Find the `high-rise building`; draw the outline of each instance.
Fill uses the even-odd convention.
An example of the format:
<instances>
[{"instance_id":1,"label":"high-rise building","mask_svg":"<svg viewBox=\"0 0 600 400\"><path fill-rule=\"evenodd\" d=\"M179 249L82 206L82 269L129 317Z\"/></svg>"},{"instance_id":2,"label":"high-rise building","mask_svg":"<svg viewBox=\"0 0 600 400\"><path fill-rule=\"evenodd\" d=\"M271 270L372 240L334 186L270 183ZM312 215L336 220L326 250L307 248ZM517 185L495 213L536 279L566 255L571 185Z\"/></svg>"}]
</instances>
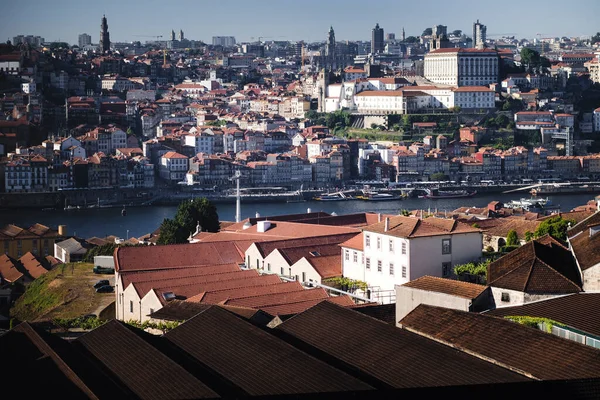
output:
<instances>
[{"instance_id":1,"label":"high-rise building","mask_svg":"<svg viewBox=\"0 0 600 400\"><path fill-rule=\"evenodd\" d=\"M35 47L38 47L42 45L45 40L41 37L39 36L27 35L20 35L13 37L13 40L12 45L17 45L27 43Z\"/></svg>"},{"instance_id":2,"label":"high-rise building","mask_svg":"<svg viewBox=\"0 0 600 400\"><path fill-rule=\"evenodd\" d=\"M383 53L384 49L384 32L383 28L380 28L378 22L375 27L375 28L372 29L371 52L372 54Z\"/></svg>"},{"instance_id":3,"label":"high-rise building","mask_svg":"<svg viewBox=\"0 0 600 400\"><path fill-rule=\"evenodd\" d=\"M174 30L172 30L171 33L171 41L175 41L176 39L176 35Z\"/></svg>"},{"instance_id":4,"label":"high-rise building","mask_svg":"<svg viewBox=\"0 0 600 400\"><path fill-rule=\"evenodd\" d=\"M395 41L396 37L395 39L395 33L388 33L384 36L386 36L386 41L390 42L391 41Z\"/></svg>"},{"instance_id":5,"label":"high-rise building","mask_svg":"<svg viewBox=\"0 0 600 400\"><path fill-rule=\"evenodd\" d=\"M78 36L78 44L79 48L82 48L86 46L91 45L91 35L90 35L86 33L83 33Z\"/></svg>"},{"instance_id":6,"label":"high-rise building","mask_svg":"<svg viewBox=\"0 0 600 400\"><path fill-rule=\"evenodd\" d=\"M221 46L228 47L235 46L236 42L236 40L234 36L213 36L212 39L212 45L217 46Z\"/></svg>"},{"instance_id":7,"label":"high-rise building","mask_svg":"<svg viewBox=\"0 0 600 400\"><path fill-rule=\"evenodd\" d=\"M473 48L482 49L485 47L486 35L486 29L487 31L486 25L481 24L478 19L477 22L473 24L472 46Z\"/></svg>"},{"instance_id":8,"label":"high-rise building","mask_svg":"<svg viewBox=\"0 0 600 400\"><path fill-rule=\"evenodd\" d=\"M110 49L110 38L108 30L107 20L104 14L102 20L101 24L100 41L100 51L104 53L104 52L108 52Z\"/></svg>"},{"instance_id":9,"label":"high-rise building","mask_svg":"<svg viewBox=\"0 0 600 400\"><path fill-rule=\"evenodd\" d=\"M184 39L184 34L183 30L180 29L178 39L179 37L179 41L183 41Z\"/></svg>"}]
</instances>

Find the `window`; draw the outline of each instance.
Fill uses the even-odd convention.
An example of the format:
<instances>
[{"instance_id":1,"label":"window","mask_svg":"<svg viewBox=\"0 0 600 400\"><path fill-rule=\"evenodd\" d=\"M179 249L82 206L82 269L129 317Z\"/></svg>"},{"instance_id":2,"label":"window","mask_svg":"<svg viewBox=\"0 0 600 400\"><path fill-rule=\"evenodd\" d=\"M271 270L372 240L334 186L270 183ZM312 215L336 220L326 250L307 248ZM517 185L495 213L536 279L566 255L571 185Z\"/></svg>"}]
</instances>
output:
<instances>
[{"instance_id":1,"label":"window","mask_svg":"<svg viewBox=\"0 0 600 400\"><path fill-rule=\"evenodd\" d=\"M284 276L282 275L284 275L284 269L285 268L281 267L281 271L280 275Z\"/></svg>"},{"instance_id":2,"label":"window","mask_svg":"<svg viewBox=\"0 0 600 400\"><path fill-rule=\"evenodd\" d=\"M130 305L129 303L130 307L129 307L130 309L130 313L133 313L133 301L130 300Z\"/></svg>"},{"instance_id":3,"label":"window","mask_svg":"<svg viewBox=\"0 0 600 400\"><path fill-rule=\"evenodd\" d=\"M306 272L302 272L302 282L306 282Z\"/></svg>"},{"instance_id":4,"label":"window","mask_svg":"<svg viewBox=\"0 0 600 400\"><path fill-rule=\"evenodd\" d=\"M377 270L378 272L382 272L382 261L380 260L378 260L377 265Z\"/></svg>"},{"instance_id":5,"label":"window","mask_svg":"<svg viewBox=\"0 0 600 400\"><path fill-rule=\"evenodd\" d=\"M348 261L349 261L349 250L345 250L345 260Z\"/></svg>"},{"instance_id":6,"label":"window","mask_svg":"<svg viewBox=\"0 0 600 400\"><path fill-rule=\"evenodd\" d=\"M404 241L401 246L401 252L402 254L406 254L406 244Z\"/></svg>"},{"instance_id":7,"label":"window","mask_svg":"<svg viewBox=\"0 0 600 400\"><path fill-rule=\"evenodd\" d=\"M501 301L504 302L509 302L510 300L510 296L508 292L502 292L501 295Z\"/></svg>"},{"instance_id":8,"label":"window","mask_svg":"<svg viewBox=\"0 0 600 400\"><path fill-rule=\"evenodd\" d=\"M402 268L402 278L406 278L407 276L407 270L406 266L403 265Z\"/></svg>"},{"instance_id":9,"label":"window","mask_svg":"<svg viewBox=\"0 0 600 400\"><path fill-rule=\"evenodd\" d=\"M381 249L381 238L379 237L377 237L377 249Z\"/></svg>"},{"instance_id":10,"label":"window","mask_svg":"<svg viewBox=\"0 0 600 400\"><path fill-rule=\"evenodd\" d=\"M449 239L442 239L442 254L451 254L451 240Z\"/></svg>"},{"instance_id":11,"label":"window","mask_svg":"<svg viewBox=\"0 0 600 400\"><path fill-rule=\"evenodd\" d=\"M250 267L250 256L247 256L247 266Z\"/></svg>"},{"instance_id":12,"label":"window","mask_svg":"<svg viewBox=\"0 0 600 400\"><path fill-rule=\"evenodd\" d=\"M369 270L370 268L370 259L368 256L366 259L366 269Z\"/></svg>"},{"instance_id":13,"label":"window","mask_svg":"<svg viewBox=\"0 0 600 400\"><path fill-rule=\"evenodd\" d=\"M267 263L267 268L268 272L271 272L271 267L270 263Z\"/></svg>"},{"instance_id":14,"label":"window","mask_svg":"<svg viewBox=\"0 0 600 400\"><path fill-rule=\"evenodd\" d=\"M259 269L259 264L260 266L258 258L256 261L256 269Z\"/></svg>"},{"instance_id":15,"label":"window","mask_svg":"<svg viewBox=\"0 0 600 400\"><path fill-rule=\"evenodd\" d=\"M393 240L391 238L389 241L389 251L391 252L395 251L394 250Z\"/></svg>"},{"instance_id":16,"label":"window","mask_svg":"<svg viewBox=\"0 0 600 400\"><path fill-rule=\"evenodd\" d=\"M442 276L445 277L451 274L450 273L450 272L452 265L450 262L444 262L446 263L442 263Z\"/></svg>"},{"instance_id":17,"label":"window","mask_svg":"<svg viewBox=\"0 0 600 400\"><path fill-rule=\"evenodd\" d=\"M353 253L353 262L356 263L357 263L358 257L357 258L357 253L355 250Z\"/></svg>"},{"instance_id":18,"label":"window","mask_svg":"<svg viewBox=\"0 0 600 400\"><path fill-rule=\"evenodd\" d=\"M389 265L389 274L393 276L394 274L394 264L390 262Z\"/></svg>"}]
</instances>

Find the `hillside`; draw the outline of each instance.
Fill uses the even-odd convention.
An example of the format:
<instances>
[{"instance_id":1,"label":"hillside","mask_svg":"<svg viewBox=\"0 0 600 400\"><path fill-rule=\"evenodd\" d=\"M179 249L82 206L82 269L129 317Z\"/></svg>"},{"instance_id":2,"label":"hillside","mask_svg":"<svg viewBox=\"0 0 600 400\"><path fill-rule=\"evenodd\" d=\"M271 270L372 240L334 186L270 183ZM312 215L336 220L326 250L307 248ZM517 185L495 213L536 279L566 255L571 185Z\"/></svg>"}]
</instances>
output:
<instances>
[{"instance_id":1,"label":"hillside","mask_svg":"<svg viewBox=\"0 0 600 400\"><path fill-rule=\"evenodd\" d=\"M16 302L10 311L11 317L23 321L37 321L55 318L72 318L88 314L97 314L114 300L114 293L96 293L93 284L100 279L109 279L114 285L114 275L95 275L92 270L94 264L88 263L71 263L58 266L30 284L26 291Z\"/></svg>"}]
</instances>

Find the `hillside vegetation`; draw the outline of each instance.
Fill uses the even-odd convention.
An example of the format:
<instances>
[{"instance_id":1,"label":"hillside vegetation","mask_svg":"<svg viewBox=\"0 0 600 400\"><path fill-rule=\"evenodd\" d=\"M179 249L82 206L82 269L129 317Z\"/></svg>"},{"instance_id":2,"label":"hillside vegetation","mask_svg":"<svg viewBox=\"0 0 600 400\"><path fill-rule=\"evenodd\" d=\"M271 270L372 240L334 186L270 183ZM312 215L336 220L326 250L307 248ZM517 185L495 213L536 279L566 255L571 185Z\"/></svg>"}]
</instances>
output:
<instances>
[{"instance_id":1,"label":"hillside vegetation","mask_svg":"<svg viewBox=\"0 0 600 400\"><path fill-rule=\"evenodd\" d=\"M22 321L36 321L57 318L73 318L96 312L113 301L114 293L96 293L92 285L99 279L110 279L112 275L100 275L92 273L93 263L70 263L59 266L32 282L24 293L16 302L10 312L12 318Z\"/></svg>"}]
</instances>

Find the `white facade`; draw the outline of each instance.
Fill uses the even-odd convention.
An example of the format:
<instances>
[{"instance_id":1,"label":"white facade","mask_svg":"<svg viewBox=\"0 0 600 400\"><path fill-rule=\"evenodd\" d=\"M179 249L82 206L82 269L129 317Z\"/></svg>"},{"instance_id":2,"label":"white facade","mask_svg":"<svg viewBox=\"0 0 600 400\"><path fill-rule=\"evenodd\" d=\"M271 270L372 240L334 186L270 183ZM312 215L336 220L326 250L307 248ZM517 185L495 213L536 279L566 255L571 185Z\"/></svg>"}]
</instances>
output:
<instances>
[{"instance_id":1,"label":"white facade","mask_svg":"<svg viewBox=\"0 0 600 400\"><path fill-rule=\"evenodd\" d=\"M187 135L185 137L185 145L194 147L196 155L197 153L214 154L214 135L211 135L205 132L199 132L199 133Z\"/></svg>"},{"instance_id":2,"label":"white facade","mask_svg":"<svg viewBox=\"0 0 600 400\"><path fill-rule=\"evenodd\" d=\"M364 281L375 291L395 291L395 285L400 285L426 275L437 277L451 277L454 265L470 262L481 257L482 247L482 234L478 232L448 234L408 238L394 236L382 233L369 232L365 229L363 233L363 254L349 248L342 248L342 257L343 277ZM353 255L357 252L356 259Z\"/></svg>"},{"instance_id":3,"label":"white facade","mask_svg":"<svg viewBox=\"0 0 600 400\"><path fill-rule=\"evenodd\" d=\"M593 111L593 131L596 132L600 132L600 108L597 109Z\"/></svg>"},{"instance_id":4,"label":"white facade","mask_svg":"<svg viewBox=\"0 0 600 400\"><path fill-rule=\"evenodd\" d=\"M159 173L160 177L166 180L173 182L179 182L185 180L186 174L189 168L189 164L188 157L182 155L177 153L173 154L175 152L169 152L164 155L160 158Z\"/></svg>"},{"instance_id":5,"label":"white facade","mask_svg":"<svg viewBox=\"0 0 600 400\"><path fill-rule=\"evenodd\" d=\"M27 94L32 94L36 93L36 84L33 80L29 82L27 82L22 84L22 91Z\"/></svg>"},{"instance_id":6,"label":"white facade","mask_svg":"<svg viewBox=\"0 0 600 400\"><path fill-rule=\"evenodd\" d=\"M528 303L541 300L557 297L556 295L530 295L524 292L495 287L491 286L492 293L494 300L496 308L500 308L505 307L522 305Z\"/></svg>"},{"instance_id":7,"label":"white facade","mask_svg":"<svg viewBox=\"0 0 600 400\"><path fill-rule=\"evenodd\" d=\"M142 85L138 83L125 78L119 77L103 77L101 84L103 90L107 90L120 92L135 89L142 86Z\"/></svg>"},{"instance_id":8,"label":"white facade","mask_svg":"<svg viewBox=\"0 0 600 400\"><path fill-rule=\"evenodd\" d=\"M423 290L401 285L396 285L396 316L395 320L397 325L409 313L419 305L423 304L452 309L464 311L470 311L472 300L464 297L455 296L444 293Z\"/></svg>"},{"instance_id":9,"label":"white facade","mask_svg":"<svg viewBox=\"0 0 600 400\"><path fill-rule=\"evenodd\" d=\"M499 70L499 59L498 54L495 50L477 49L456 49L439 49L426 54L424 60L424 77L431 81L437 83L455 86L472 86L487 85L498 82Z\"/></svg>"}]
</instances>

